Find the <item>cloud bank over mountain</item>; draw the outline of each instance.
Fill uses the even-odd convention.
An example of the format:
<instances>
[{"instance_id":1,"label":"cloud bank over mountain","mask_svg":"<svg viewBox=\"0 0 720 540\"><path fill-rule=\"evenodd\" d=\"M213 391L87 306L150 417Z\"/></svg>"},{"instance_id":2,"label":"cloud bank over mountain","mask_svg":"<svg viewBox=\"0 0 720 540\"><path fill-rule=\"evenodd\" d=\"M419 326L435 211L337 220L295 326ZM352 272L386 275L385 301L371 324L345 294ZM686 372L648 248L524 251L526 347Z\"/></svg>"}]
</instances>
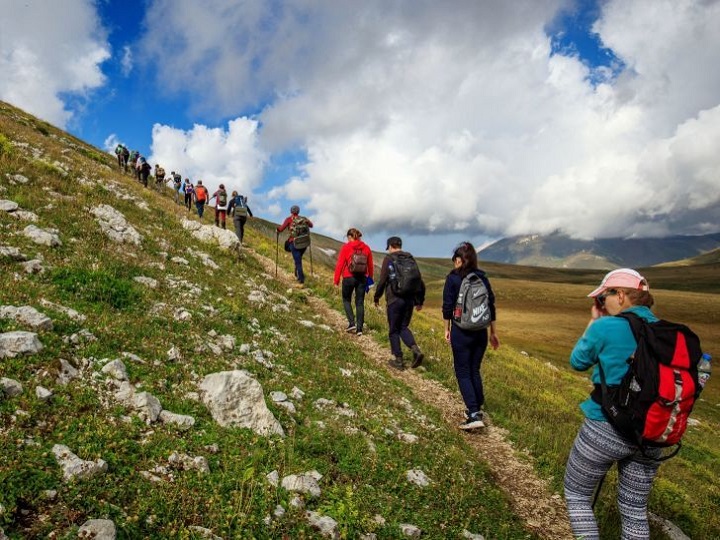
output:
<instances>
[{"instance_id":1,"label":"cloud bank over mountain","mask_svg":"<svg viewBox=\"0 0 720 540\"><path fill-rule=\"evenodd\" d=\"M720 217L720 36L720 2L703 0L611 0L600 3L592 30L601 46L611 50L623 69L615 71L587 52L552 48L560 17L575 4L565 0L521 0L501 3L459 0L451 5L428 0L385 2L380 0L323 2L300 0L197 3L191 0L153 0L148 2L140 37L132 46L132 73L145 73L147 85L168 100L186 99L188 116L205 119L186 130L158 120L153 128L152 158L215 183L230 178L276 211L292 200L300 201L322 231L337 235L354 225L371 234L390 230L420 236L430 233L499 236L560 230L576 238L704 233L716 230ZM86 25L80 25L69 43L86 44L83 69L71 83L59 76L42 95L25 99L55 104L55 116L68 119L59 92L102 84L102 74L91 69L107 51ZM296 161L286 178L270 173L271 165L289 154ZM0 36L0 62L10 62L19 54ZM44 68L62 60L45 51Z\"/></svg>"}]
</instances>

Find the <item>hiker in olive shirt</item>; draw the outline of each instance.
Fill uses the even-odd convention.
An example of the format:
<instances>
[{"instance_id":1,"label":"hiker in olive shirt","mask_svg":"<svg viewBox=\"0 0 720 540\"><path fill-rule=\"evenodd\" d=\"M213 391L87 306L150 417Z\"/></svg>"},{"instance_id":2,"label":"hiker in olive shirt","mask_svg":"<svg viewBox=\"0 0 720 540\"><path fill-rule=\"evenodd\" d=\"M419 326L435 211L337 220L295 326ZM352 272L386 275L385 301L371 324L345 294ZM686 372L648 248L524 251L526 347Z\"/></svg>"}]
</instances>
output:
<instances>
[{"instance_id":1,"label":"hiker in olive shirt","mask_svg":"<svg viewBox=\"0 0 720 540\"><path fill-rule=\"evenodd\" d=\"M421 311L425 297L425 284L420 277L415 291L405 296L398 295L394 290L395 285L393 282L397 283L397 274L395 266L400 258L407 259L413 259L409 253L402 251L402 240L396 236L388 238L386 248L388 255L384 258L381 269L380 277L377 283L374 298L374 304L378 308L380 299L385 292L389 330L389 340L393 357L389 362L390 367L400 370L405 369L401 341L412 350L413 356L412 369L420 366L424 358L423 354L420 350L409 327L414 309Z\"/></svg>"}]
</instances>

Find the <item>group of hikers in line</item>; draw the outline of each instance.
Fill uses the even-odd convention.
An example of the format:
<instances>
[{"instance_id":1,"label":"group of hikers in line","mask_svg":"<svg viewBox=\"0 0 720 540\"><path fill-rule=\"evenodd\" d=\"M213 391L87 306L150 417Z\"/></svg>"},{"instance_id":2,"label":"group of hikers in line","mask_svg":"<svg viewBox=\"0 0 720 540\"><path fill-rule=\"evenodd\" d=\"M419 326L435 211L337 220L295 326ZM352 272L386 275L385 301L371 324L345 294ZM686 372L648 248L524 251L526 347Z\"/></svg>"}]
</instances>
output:
<instances>
[{"instance_id":1,"label":"group of hikers in line","mask_svg":"<svg viewBox=\"0 0 720 540\"><path fill-rule=\"evenodd\" d=\"M687 425L687 418L709 375L709 359L705 378L700 377L698 365L710 355L703 356L697 336L686 326L659 320L651 311L654 301L647 280L634 269L622 268L608 273L597 288L587 295L593 299L590 323L570 354L570 367L581 372L593 368L592 379L596 390L581 404L584 420L569 455L564 481L565 495L571 527L575 538L599 539L599 532L593 507L606 473L616 463L618 467L618 504L623 539L648 539L650 534L647 510L650 491L661 461L675 454L663 453L663 449L677 444ZM488 345L497 350L500 345L496 327L495 295L486 273L478 268L477 249L469 242L461 242L451 253L452 268L445 278L442 301L445 340L450 345L455 376L466 411L459 428L468 431L484 427L483 405L485 401L481 365ZM374 295L375 307L385 294L391 357L388 363L392 369L404 370L406 366L401 343L412 353L411 368L420 367L424 357L409 327L414 310L421 311L425 300L425 286L418 266L412 255L402 249L402 239L394 236L387 239L386 249ZM372 249L361 240L362 232L351 227L346 234L347 241L339 251L334 274L334 286L339 286L348 323L347 332L363 335L365 296L373 284L374 268ZM612 415L620 400L630 401L632 410ZM628 387L635 393L629 398L618 389ZM651 351L658 357L652 361L648 360ZM658 396L647 404L647 395Z\"/></svg>"},{"instance_id":2,"label":"group of hikers in line","mask_svg":"<svg viewBox=\"0 0 720 540\"><path fill-rule=\"evenodd\" d=\"M245 225L248 218L254 216L247 202L248 198L233 190L230 198L223 183L217 189L211 196L201 180L197 180L196 185L187 177L183 179L181 174L172 171L166 181L171 184L174 192L174 199L177 204L184 204L188 211L192 211L194 205L199 219L203 217L205 209L214 199L215 225L225 229L228 215L232 217L236 234L240 242L244 242ZM136 150L130 152L125 145L118 144L115 150L119 167L127 173L129 166L139 182L148 188L148 181L152 168L145 158ZM155 185L158 189L165 186L166 180L165 169L156 163L154 170Z\"/></svg>"},{"instance_id":3,"label":"group of hikers in line","mask_svg":"<svg viewBox=\"0 0 720 540\"><path fill-rule=\"evenodd\" d=\"M593 510L593 498L612 464L618 464L618 489L617 502L621 518L622 538L649 539L647 510L649 494L661 460L662 448L679 439L660 439L655 445L624 426L611 414L612 404L608 395L635 374L632 359L645 348L639 347L653 331L653 325L661 323L681 329L671 348L685 365L674 367L675 384L669 384L677 391L677 373L681 368L689 372L683 380L688 389L683 391L695 400L702 389L696 364L702 355L697 337L686 327L658 320L651 310L654 302L647 280L634 269L623 268L609 272L588 296L594 300L587 329L577 342L570 356L571 368L582 371L594 368L591 378L597 389L580 406L585 418L569 455L564 481L565 495L573 535L589 540L600 538ZM347 241L338 254L333 281L340 290L347 323L346 332L362 336L365 322L365 296L375 284L373 300L376 307L385 295L391 357L387 364L395 370L419 367L425 358L410 328L413 312L422 310L426 291L420 270L413 256L403 249L402 239L397 236L388 237L378 280L374 282L375 270L372 251L357 228L350 228L346 234ZM455 376L465 408L465 417L458 427L466 432L485 427L483 408L485 401L481 367L488 345L496 350L500 345L496 324L495 295L486 273L478 267L477 251L471 242L461 242L451 253L452 268L445 278L442 299L444 337L451 349ZM173 171L171 177L179 204L179 193L184 193L187 209L194 201L200 218L207 203L215 199L215 225L225 228L227 214L234 216L237 237L242 241L245 221L252 213L247 206L247 199L234 191L229 199L223 183L212 196L199 179L196 186ZM305 282L303 256L310 246L312 221L300 214L300 207L292 205L290 215L276 228L278 244L280 232L289 230L284 249L292 254L296 280L301 288ZM662 421L666 434L674 430L682 436L694 401L689 406L660 420L656 410L653 422ZM406 364L402 344L410 351L412 359Z\"/></svg>"}]
</instances>

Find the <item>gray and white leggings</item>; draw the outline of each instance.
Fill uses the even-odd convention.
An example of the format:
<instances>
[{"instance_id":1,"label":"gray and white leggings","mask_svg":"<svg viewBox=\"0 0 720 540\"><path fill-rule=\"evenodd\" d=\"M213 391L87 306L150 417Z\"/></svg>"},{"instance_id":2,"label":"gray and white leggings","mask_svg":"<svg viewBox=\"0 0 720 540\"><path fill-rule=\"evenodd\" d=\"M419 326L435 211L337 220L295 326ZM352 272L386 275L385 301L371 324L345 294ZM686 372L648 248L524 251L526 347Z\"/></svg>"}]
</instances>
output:
<instances>
[{"instance_id":1,"label":"gray and white leggings","mask_svg":"<svg viewBox=\"0 0 720 540\"><path fill-rule=\"evenodd\" d=\"M565 497L572 529L574 536L586 540L599 539L599 533L592 507L592 501L596 486L613 464L618 462L618 492L617 501L621 519L621 540L630 539L637 540L649 538L649 529L647 516L647 504L652 484L660 464L642 457L637 447L619 435L609 423L586 419L583 424L576 438L568 460L564 482Z\"/></svg>"}]
</instances>

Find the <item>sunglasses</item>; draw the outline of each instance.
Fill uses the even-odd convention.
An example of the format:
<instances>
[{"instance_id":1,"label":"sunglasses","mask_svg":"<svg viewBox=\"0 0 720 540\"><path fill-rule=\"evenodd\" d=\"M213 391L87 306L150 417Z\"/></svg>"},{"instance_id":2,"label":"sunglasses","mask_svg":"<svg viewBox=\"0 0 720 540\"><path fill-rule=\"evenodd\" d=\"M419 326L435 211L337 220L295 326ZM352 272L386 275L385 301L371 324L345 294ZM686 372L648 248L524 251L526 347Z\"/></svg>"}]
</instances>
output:
<instances>
[{"instance_id":1,"label":"sunglasses","mask_svg":"<svg viewBox=\"0 0 720 540\"><path fill-rule=\"evenodd\" d=\"M614 289L609 289L602 294L597 296L598 303L602 306L605 304L606 299L608 296L617 295L618 291Z\"/></svg>"}]
</instances>

